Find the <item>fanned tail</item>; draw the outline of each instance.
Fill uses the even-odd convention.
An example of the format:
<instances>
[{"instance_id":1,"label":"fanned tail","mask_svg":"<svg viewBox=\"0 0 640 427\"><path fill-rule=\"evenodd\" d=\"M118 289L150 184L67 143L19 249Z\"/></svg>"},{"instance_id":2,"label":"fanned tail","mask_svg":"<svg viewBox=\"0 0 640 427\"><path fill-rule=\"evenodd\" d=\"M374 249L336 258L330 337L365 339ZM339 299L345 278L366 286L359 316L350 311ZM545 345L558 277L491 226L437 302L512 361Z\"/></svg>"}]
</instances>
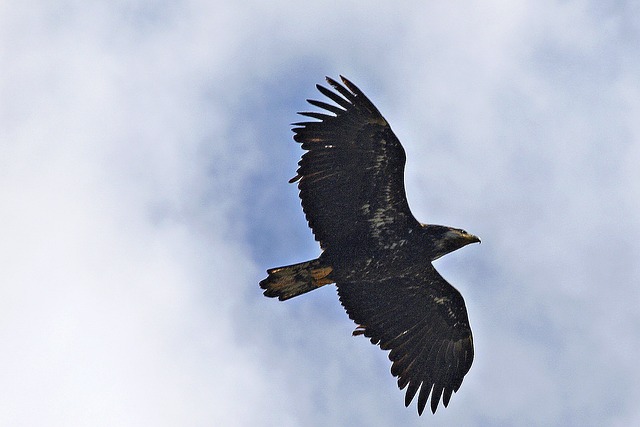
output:
<instances>
[{"instance_id":1,"label":"fanned tail","mask_svg":"<svg viewBox=\"0 0 640 427\"><path fill-rule=\"evenodd\" d=\"M319 259L312 260L287 266L279 267L267 270L268 277L260 282L260 288L265 289L264 295L268 297L278 297L279 300L283 301L305 293L334 282L329 276L332 271L332 267L323 265Z\"/></svg>"}]
</instances>

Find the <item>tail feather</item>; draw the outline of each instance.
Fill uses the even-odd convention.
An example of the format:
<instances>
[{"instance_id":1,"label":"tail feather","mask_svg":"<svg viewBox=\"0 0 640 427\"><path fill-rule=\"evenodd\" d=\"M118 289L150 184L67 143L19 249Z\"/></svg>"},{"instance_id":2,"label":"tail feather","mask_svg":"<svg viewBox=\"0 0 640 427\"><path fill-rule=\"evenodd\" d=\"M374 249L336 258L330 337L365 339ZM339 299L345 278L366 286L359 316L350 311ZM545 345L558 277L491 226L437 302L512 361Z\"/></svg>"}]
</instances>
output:
<instances>
[{"instance_id":1,"label":"tail feather","mask_svg":"<svg viewBox=\"0 0 640 427\"><path fill-rule=\"evenodd\" d=\"M322 265L319 259L314 260L267 270L268 277L260 282L260 288L265 289L264 295L268 297L278 297L281 301L286 300L305 293L311 291L327 284L333 283L333 280L328 277L333 269L330 266Z\"/></svg>"}]
</instances>

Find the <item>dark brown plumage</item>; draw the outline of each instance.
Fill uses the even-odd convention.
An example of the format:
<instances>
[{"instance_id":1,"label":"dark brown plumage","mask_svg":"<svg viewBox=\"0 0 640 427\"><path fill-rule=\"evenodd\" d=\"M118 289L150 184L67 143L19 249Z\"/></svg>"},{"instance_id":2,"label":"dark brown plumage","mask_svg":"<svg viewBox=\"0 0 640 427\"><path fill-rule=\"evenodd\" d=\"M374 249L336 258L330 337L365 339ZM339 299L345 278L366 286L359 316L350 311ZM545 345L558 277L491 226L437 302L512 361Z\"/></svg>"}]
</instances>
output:
<instances>
[{"instance_id":1,"label":"dark brown plumage","mask_svg":"<svg viewBox=\"0 0 640 427\"><path fill-rule=\"evenodd\" d=\"M463 297L435 269L431 262L445 254L480 240L463 230L442 226L421 224L412 215L407 202L404 185L405 152L389 125L369 99L350 81L342 77L344 86L329 78L328 82L336 92L319 85L318 90L336 105L313 100L307 102L327 112L303 112L299 114L317 120L293 124L294 139L306 150L300 161L297 175L289 182L298 182L303 210L310 226L323 251L319 259L268 270L269 276L260 283L265 295L285 300L331 283L336 283L340 300L350 317L358 325L353 335L364 335L384 350L390 350L391 372L397 378L400 389L406 388L405 406L418 394L418 413L422 413L431 394L430 407L434 413L440 400L447 406L453 392L458 390L473 361L473 341Z\"/></svg>"}]
</instances>

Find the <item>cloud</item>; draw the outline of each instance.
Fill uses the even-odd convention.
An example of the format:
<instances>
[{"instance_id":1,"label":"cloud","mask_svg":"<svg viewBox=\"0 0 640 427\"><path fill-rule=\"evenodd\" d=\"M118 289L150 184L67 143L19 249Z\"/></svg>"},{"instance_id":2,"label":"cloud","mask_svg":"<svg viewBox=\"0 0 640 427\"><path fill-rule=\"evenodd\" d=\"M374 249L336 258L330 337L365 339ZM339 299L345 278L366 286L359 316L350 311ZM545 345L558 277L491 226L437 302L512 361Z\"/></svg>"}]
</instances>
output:
<instances>
[{"instance_id":1,"label":"cloud","mask_svg":"<svg viewBox=\"0 0 640 427\"><path fill-rule=\"evenodd\" d=\"M638 65L631 37L638 32L630 2L605 7L587 1L486 3L440 5L344 2L339 9L324 2L301 6L293 2L230 4L199 2L106 2L93 4L33 1L3 6L0 21L3 63L0 79L0 186L1 284L0 336L6 345L1 357L2 424L93 425L376 425L425 423L412 408L404 409L384 352L349 334L353 327L330 287L282 304L262 297L257 286L265 268L315 257L319 251L306 226L290 179L300 153L287 128L308 97L319 97L313 86L325 75L346 74L370 96L390 122L408 151L407 190L413 212L423 221L461 226L483 237L483 243L438 260L437 268L465 295L476 341L476 362L449 406L432 417L440 425L628 425L637 423L638 370L633 356L638 350L638 199Z\"/></svg>"}]
</instances>

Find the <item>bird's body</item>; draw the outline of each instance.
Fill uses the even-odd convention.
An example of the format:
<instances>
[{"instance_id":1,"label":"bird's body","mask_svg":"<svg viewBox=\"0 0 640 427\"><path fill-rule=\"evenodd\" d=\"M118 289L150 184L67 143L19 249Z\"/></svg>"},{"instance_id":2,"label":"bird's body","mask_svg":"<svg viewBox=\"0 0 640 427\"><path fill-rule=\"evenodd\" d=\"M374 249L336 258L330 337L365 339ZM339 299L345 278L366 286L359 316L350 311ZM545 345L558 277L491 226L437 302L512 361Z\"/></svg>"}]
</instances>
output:
<instances>
[{"instance_id":1,"label":"bird's body","mask_svg":"<svg viewBox=\"0 0 640 427\"><path fill-rule=\"evenodd\" d=\"M335 282L341 301L349 316L359 325L353 335L364 335L383 349L390 350L391 370L401 389L407 388L405 402L407 406L418 392L418 413L422 413L430 394L433 413L441 399L446 407L453 391L457 391L473 360L473 342L464 301L460 293L442 278L432 265L433 260L479 239L463 230L442 226L421 224L412 215L406 199L404 184L405 152L389 125L376 108L354 84L342 77L345 86L326 78L337 93L318 85L318 90L338 105L312 100L307 101L332 114L309 112L299 113L320 121L295 123L294 138L306 151L299 163L298 174L290 182L298 182L304 213L323 251L318 259L268 270L269 276L260 283L265 295L285 300Z\"/></svg>"}]
</instances>

